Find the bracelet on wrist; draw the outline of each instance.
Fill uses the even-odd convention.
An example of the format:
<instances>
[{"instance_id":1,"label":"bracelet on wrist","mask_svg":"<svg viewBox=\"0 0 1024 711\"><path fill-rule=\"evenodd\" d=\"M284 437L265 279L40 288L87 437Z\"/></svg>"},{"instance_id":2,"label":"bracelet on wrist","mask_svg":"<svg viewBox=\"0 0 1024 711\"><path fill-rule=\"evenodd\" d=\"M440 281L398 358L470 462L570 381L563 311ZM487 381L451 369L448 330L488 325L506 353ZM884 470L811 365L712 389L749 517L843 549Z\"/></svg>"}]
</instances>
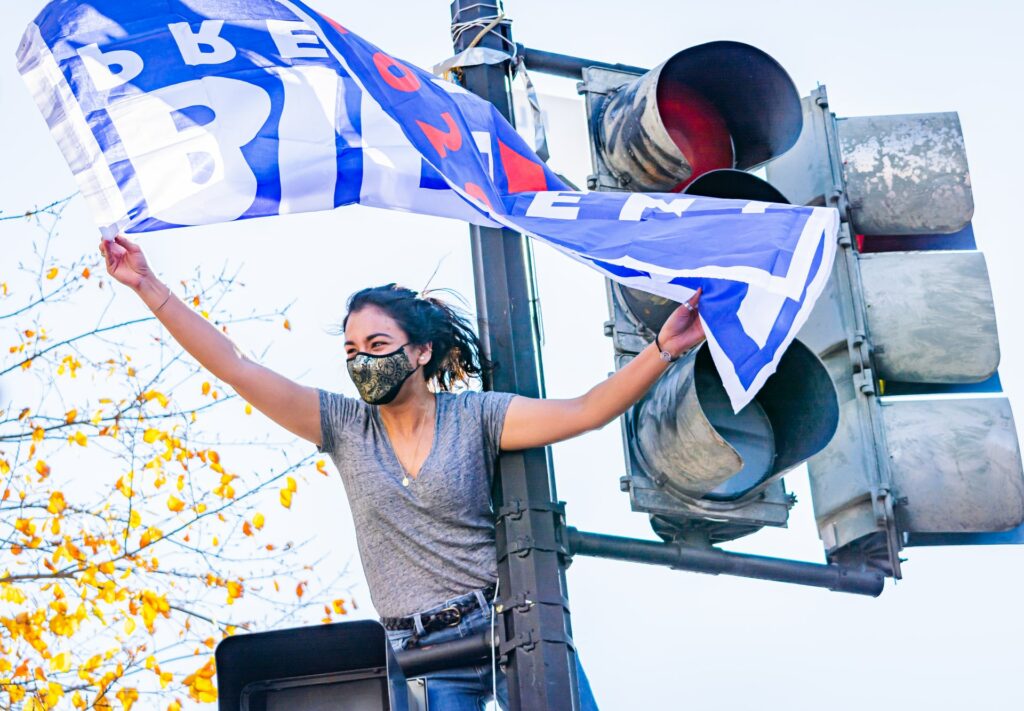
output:
<instances>
[{"instance_id":1,"label":"bracelet on wrist","mask_svg":"<svg viewBox=\"0 0 1024 711\"><path fill-rule=\"evenodd\" d=\"M669 363L677 361L682 354L674 356L660 345L659 336L657 333L655 339L655 343L656 347L660 353L660 356L662 360Z\"/></svg>"},{"instance_id":2,"label":"bracelet on wrist","mask_svg":"<svg viewBox=\"0 0 1024 711\"><path fill-rule=\"evenodd\" d=\"M152 311L154 315L162 309L170 299L172 295L172 291L168 285L167 295L161 304L157 308Z\"/></svg>"}]
</instances>

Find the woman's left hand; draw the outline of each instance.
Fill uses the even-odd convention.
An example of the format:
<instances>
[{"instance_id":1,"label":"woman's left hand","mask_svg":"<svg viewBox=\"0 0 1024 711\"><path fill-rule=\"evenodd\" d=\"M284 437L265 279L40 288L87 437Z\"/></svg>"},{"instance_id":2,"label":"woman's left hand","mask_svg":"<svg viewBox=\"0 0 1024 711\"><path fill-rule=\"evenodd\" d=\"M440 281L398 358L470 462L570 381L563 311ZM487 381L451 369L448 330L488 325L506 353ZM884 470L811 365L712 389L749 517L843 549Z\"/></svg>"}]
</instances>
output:
<instances>
[{"instance_id":1,"label":"woman's left hand","mask_svg":"<svg viewBox=\"0 0 1024 711\"><path fill-rule=\"evenodd\" d=\"M658 340L663 350L668 351L673 357L677 357L701 343L706 338L698 312L698 304L703 288L699 288L695 294L686 302L678 307L668 318L659 333Z\"/></svg>"}]
</instances>

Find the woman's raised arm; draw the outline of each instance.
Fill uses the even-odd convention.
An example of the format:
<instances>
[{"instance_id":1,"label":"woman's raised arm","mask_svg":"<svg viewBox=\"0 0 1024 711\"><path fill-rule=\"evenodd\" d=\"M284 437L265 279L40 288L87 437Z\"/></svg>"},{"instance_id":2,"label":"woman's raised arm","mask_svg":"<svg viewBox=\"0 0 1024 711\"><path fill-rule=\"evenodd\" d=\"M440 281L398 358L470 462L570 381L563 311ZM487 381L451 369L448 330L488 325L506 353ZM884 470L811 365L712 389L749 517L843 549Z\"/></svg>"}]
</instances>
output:
<instances>
[{"instance_id":1,"label":"woman's raised arm","mask_svg":"<svg viewBox=\"0 0 1024 711\"><path fill-rule=\"evenodd\" d=\"M170 288L161 282L150 269L140 247L123 236L117 236L113 242L102 241L99 247L105 258L108 272L113 278L131 288L138 294L176 341L215 377L227 383L243 398L271 419L298 436L319 446L321 439L318 395L316 389L303 386L268 369L245 356L225 334L174 296Z\"/></svg>"},{"instance_id":2,"label":"woman's raised arm","mask_svg":"<svg viewBox=\"0 0 1024 711\"><path fill-rule=\"evenodd\" d=\"M502 432L501 450L516 450L549 445L601 427L620 415L641 398L666 369L668 364L662 357L658 348L652 343L624 367L580 397L569 399L539 399L516 396L509 405ZM698 290L690 300L676 309L663 326L658 338L663 349L676 357L692 348L704 340L704 331L696 309L702 290Z\"/></svg>"}]
</instances>

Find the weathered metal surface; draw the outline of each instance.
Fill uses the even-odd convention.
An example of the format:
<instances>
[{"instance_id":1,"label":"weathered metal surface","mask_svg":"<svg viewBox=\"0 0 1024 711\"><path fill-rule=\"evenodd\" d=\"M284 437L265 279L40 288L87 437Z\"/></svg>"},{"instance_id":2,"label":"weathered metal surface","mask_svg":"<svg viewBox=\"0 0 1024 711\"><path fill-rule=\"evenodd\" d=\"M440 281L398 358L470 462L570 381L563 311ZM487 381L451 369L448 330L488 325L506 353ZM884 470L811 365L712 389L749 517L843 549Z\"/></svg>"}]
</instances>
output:
<instances>
[{"instance_id":1,"label":"weathered metal surface","mask_svg":"<svg viewBox=\"0 0 1024 711\"><path fill-rule=\"evenodd\" d=\"M639 191L668 192L691 177L692 169L680 149L669 135L658 108L657 94L660 76L667 63L662 63L652 71L615 92L603 105L597 135L605 163L623 188Z\"/></svg>"},{"instance_id":2,"label":"weathered metal surface","mask_svg":"<svg viewBox=\"0 0 1024 711\"><path fill-rule=\"evenodd\" d=\"M655 385L652 391L637 408L636 445L645 465L657 482L692 496L702 496L741 471L744 464L742 457L709 422L702 409L695 382L696 350L672 367ZM773 439L768 442L774 450Z\"/></svg>"},{"instance_id":3,"label":"weathered metal surface","mask_svg":"<svg viewBox=\"0 0 1024 711\"><path fill-rule=\"evenodd\" d=\"M814 118L822 111L811 97L804 97L801 101L803 117L803 126L797 142L791 149L766 165L766 179L789 198L795 205L825 205L826 195L831 188L825 135L821 121Z\"/></svg>"},{"instance_id":4,"label":"weathered metal surface","mask_svg":"<svg viewBox=\"0 0 1024 711\"><path fill-rule=\"evenodd\" d=\"M867 235L904 235L957 232L971 221L974 205L969 172L963 138L957 113L861 117L838 119L837 125L852 223L857 233Z\"/></svg>"},{"instance_id":5,"label":"weathered metal surface","mask_svg":"<svg viewBox=\"0 0 1024 711\"><path fill-rule=\"evenodd\" d=\"M1005 398L882 402L882 412L892 464L893 481L901 529L921 533L995 531L1009 530L1024 522L1024 471L1009 401Z\"/></svg>"},{"instance_id":6,"label":"weathered metal surface","mask_svg":"<svg viewBox=\"0 0 1024 711\"><path fill-rule=\"evenodd\" d=\"M808 461L809 480L815 519L826 551L831 552L879 530L870 493L877 488L874 467L874 446L860 417L860 393L855 385L844 338L843 348L834 350L824 360L832 376L839 402L840 415L837 432L827 447Z\"/></svg>"},{"instance_id":7,"label":"weathered metal surface","mask_svg":"<svg viewBox=\"0 0 1024 711\"><path fill-rule=\"evenodd\" d=\"M767 54L749 45L735 42L719 41L692 47L682 51L646 74L611 91L607 100L597 103L597 142L604 164L617 180L620 187L640 191L669 191L691 178L692 168L666 129L658 96L685 89L702 97L720 113L726 124L733 143L734 165L721 167L752 168L788 150L799 137L802 119L799 95L785 70ZM591 83L603 70L585 70L585 92L608 90Z\"/></svg>"},{"instance_id":8,"label":"weathered metal surface","mask_svg":"<svg viewBox=\"0 0 1024 711\"><path fill-rule=\"evenodd\" d=\"M824 365L804 346L797 341L786 351L775 374L768 380L753 402L736 415L732 413L707 349L697 349L670 369L636 408L634 447L642 467L655 482L686 497L734 499L749 494L826 446L838 424L838 407L834 388Z\"/></svg>"},{"instance_id":9,"label":"weathered metal surface","mask_svg":"<svg viewBox=\"0 0 1024 711\"><path fill-rule=\"evenodd\" d=\"M981 252L895 252L861 255L859 261L866 306L868 331L873 348L874 366L879 378L907 382L952 383L977 382L989 378L998 368L1000 353L994 306L985 259Z\"/></svg>"}]
</instances>

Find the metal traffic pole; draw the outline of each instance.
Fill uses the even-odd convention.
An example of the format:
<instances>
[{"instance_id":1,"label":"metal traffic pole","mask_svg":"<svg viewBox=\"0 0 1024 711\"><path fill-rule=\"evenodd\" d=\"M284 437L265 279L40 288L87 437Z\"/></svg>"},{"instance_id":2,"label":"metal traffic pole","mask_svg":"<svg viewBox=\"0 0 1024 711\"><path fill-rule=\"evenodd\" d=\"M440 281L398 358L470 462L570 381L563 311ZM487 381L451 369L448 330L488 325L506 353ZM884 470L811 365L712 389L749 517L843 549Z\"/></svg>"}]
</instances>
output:
<instances>
[{"instance_id":1,"label":"metal traffic pole","mask_svg":"<svg viewBox=\"0 0 1024 711\"><path fill-rule=\"evenodd\" d=\"M580 708L565 577L564 514L557 500L550 456L544 448L501 454L495 496L502 654L506 654L510 708L519 711L567 710ZM470 226L480 336L487 356L498 366L483 385L490 389L543 398L544 394L532 254L527 238L509 230ZM451 12L455 53L460 53L471 45L509 52L512 46L509 22L504 22L500 0L453 0ZM512 123L510 61L461 68L463 87L490 102Z\"/></svg>"}]
</instances>

